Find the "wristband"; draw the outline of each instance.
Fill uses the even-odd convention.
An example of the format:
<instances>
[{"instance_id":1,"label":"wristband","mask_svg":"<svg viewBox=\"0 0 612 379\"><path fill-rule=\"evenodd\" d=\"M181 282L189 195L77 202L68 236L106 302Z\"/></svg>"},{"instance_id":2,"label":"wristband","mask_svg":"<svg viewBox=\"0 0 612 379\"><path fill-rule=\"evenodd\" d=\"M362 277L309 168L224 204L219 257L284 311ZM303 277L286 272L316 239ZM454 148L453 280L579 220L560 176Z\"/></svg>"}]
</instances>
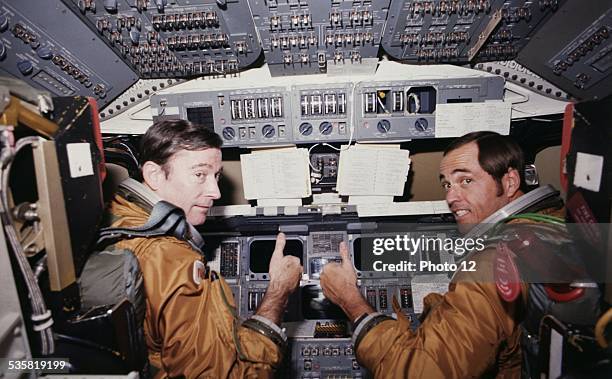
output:
<instances>
[{"instance_id":1,"label":"wristband","mask_svg":"<svg viewBox=\"0 0 612 379\"><path fill-rule=\"evenodd\" d=\"M287 337L283 330L273 323L266 318L258 315L253 315L242 323L242 326L250 329L263 335L268 338L278 346L283 351L287 348Z\"/></svg>"},{"instance_id":2,"label":"wristband","mask_svg":"<svg viewBox=\"0 0 612 379\"><path fill-rule=\"evenodd\" d=\"M357 324L353 332L352 340L355 351L356 352L361 341L369 331L382 322L389 320L393 320L393 318L379 312L375 312L368 315L360 321L361 317L356 320Z\"/></svg>"}]
</instances>

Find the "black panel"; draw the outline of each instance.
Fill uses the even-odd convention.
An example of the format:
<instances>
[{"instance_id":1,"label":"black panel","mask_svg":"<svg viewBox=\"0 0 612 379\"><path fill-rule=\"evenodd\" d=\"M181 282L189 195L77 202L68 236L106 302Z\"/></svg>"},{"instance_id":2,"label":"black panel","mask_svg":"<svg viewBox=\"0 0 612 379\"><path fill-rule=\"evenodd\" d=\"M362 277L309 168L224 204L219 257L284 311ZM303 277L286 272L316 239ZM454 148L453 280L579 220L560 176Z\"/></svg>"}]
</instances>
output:
<instances>
[{"instance_id":1,"label":"black panel","mask_svg":"<svg viewBox=\"0 0 612 379\"><path fill-rule=\"evenodd\" d=\"M567 2L557 11L555 16L536 34L518 56L517 60L523 65L579 99L602 98L612 93L612 37L612 0L589 2L587 7L584 2L578 1Z\"/></svg>"},{"instance_id":2,"label":"black panel","mask_svg":"<svg viewBox=\"0 0 612 379\"><path fill-rule=\"evenodd\" d=\"M67 217L76 272L78 277L90 250L90 246L96 237L99 223L103 215L104 205L101 186L102 182L99 165L103 158L95 143L96 135L93 128L91 108L86 98L54 98L55 120L61 128L54 138L56 146ZM67 147L71 143L89 143L93 165L93 175L77 177L71 177Z\"/></svg>"},{"instance_id":3,"label":"black panel","mask_svg":"<svg viewBox=\"0 0 612 379\"><path fill-rule=\"evenodd\" d=\"M0 75L7 75L24 80L33 87L49 91L53 96L90 96L96 99L101 108L138 80L137 75L123 62L60 1L51 1L21 0L9 2L0 2Z\"/></svg>"}]
</instances>

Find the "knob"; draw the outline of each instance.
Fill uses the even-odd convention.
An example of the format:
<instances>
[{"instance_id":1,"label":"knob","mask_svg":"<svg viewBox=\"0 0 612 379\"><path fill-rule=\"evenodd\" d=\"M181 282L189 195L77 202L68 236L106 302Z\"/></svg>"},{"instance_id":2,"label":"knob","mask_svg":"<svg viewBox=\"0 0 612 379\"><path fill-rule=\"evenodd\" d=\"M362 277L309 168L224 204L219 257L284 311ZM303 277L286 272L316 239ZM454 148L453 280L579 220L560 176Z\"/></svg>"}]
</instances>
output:
<instances>
[{"instance_id":1,"label":"knob","mask_svg":"<svg viewBox=\"0 0 612 379\"><path fill-rule=\"evenodd\" d=\"M418 118L415 122L415 127L417 131L423 132L427 130L428 128L428 121L424 118Z\"/></svg>"},{"instance_id":2,"label":"knob","mask_svg":"<svg viewBox=\"0 0 612 379\"><path fill-rule=\"evenodd\" d=\"M132 44L137 45L139 42L140 36L140 32L139 32L136 30L132 30L129 34Z\"/></svg>"},{"instance_id":3,"label":"knob","mask_svg":"<svg viewBox=\"0 0 612 379\"><path fill-rule=\"evenodd\" d=\"M328 135L332 133L333 129L332 123L325 121L320 124L319 129L322 135Z\"/></svg>"},{"instance_id":4,"label":"knob","mask_svg":"<svg viewBox=\"0 0 612 379\"><path fill-rule=\"evenodd\" d=\"M313 128L312 124L311 124L307 122L303 122L299 127L299 131L301 135L307 136L312 134Z\"/></svg>"},{"instance_id":5,"label":"knob","mask_svg":"<svg viewBox=\"0 0 612 379\"><path fill-rule=\"evenodd\" d=\"M48 60L52 58L53 56L53 54L51 50L48 46L43 46L43 47L37 50L37 55L42 59Z\"/></svg>"},{"instance_id":6,"label":"knob","mask_svg":"<svg viewBox=\"0 0 612 379\"><path fill-rule=\"evenodd\" d=\"M9 20L7 16L5 15L1 15L0 18L0 32L3 32L7 30L9 25Z\"/></svg>"},{"instance_id":7,"label":"knob","mask_svg":"<svg viewBox=\"0 0 612 379\"><path fill-rule=\"evenodd\" d=\"M222 132L223 138L227 140L233 140L235 137L235 130L231 127L225 127Z\"/></svg>"},{"instance_id":8,"label":"knob","mask_svg":"<svg viewBox=\"0 0 612 379\"><path fill-rule=\"evenodd\" d=\"M264 125L262 129L262 133L265 138L270 138L274 137L275 133L275 129L274 126L267 124L268 125Z\"/></svg>"},{"instance_id":9,"label":"knob","mask_svg":"<svg viewBox=\"0 0 612 379\"><path fill-rule=\"evenodd\" d=\"M27 75L31 74L33 70L33 66L31 61L27 60L23 60L17 63L18 70L24 75Z\"/></svg>"},{"instance_id":10,"label":"knob","mask_svg":"<svg viewBox=\"0 0 612 379\"><path fill-rule=\"evenodd\" d=\"M385 119L380 121L379 121L377 125L377 130L381 133L387 133L391 129L391 125L389 121Z\"/></svg>"}]
</instances>

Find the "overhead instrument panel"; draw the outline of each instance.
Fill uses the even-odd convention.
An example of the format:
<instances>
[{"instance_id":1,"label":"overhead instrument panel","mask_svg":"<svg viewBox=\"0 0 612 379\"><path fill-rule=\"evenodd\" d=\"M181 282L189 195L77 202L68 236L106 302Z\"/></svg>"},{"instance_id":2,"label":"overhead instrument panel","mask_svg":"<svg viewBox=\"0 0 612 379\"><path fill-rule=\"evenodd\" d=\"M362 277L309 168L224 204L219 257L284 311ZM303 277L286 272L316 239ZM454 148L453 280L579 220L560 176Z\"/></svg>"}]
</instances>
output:
<instances>
[{"instance_id":1,"label":"overhead instrument panel","mask_svg":"<svg viewBox=\"0 0 612 379\"><path fill-rule=\"evenodd\" d=\"M261 52L255 29L246 1L182 0L171 1L163 0L62 0L86 21L90 28L96 32L113 50L116 54L138 73L141 78L179 78L213 74L224 75L234 73L250 65L257 60Z\"/></svg>"},{"instance_id":2,"label":"overhead instrument panel","mask_svg":"<svg viewBox=\"0 0 612 379\"><path fill-rule=\"evenodd\" d=\"M366 141L390 141L431 138L436 138L436 110L439 104L476 103L503 99L504 79L499 76L465 70L466 76L425 80L401 80L415 75L415 71L394 62L383 62L375 75L326 77L325 84L311 84L312 77L307 75L291 77L272 77L250 80L246 78L234 78L222 84L208 83L205 89L195 89L183 92L166 91L151 96L150 103L154 122L165 117L185 119L214 129L224 140L224 147L248 147L329 142Z\"/></svg>"},{"instance_id":3,"label":"overhead instrument panel","mask_svg":"<svg viewBox=\"0 0 612 379\"><path fill-rule=\"evenodd\" d=\"M365 0L361 1L317 0L294 1L290 0L248 0L272 76L324 73L334 68L327 66L361 65L364 58L377 58L384 25L390 0L373 1Z\"/></svg>"},{"instance_id":4,"label":"overhead instrument panel","mask_svg":"<svg viewBox=\"0 0 612 379\"><path fill-rule=\"evenodd\" d=\"M101 108L138 80L138 76L116 56L109 49L96 34L91 31L61 2L42 2L34 0L9 1L0 2L0 75L8 75L23 80L34 87L48 91L55 96L87 96L95 98Z\"/></svg>"},{"instance_id":5,"label":"overhead instrument panel","mask_svg":"<svg viewBox=\"0 0 612 379\"><path fill-rule=\"evenodd\" d=\"M602 98L612 93L612 23L612 0L590 2L588 6L581 2L567 2L559 8L555 17L549 21L519 54L517 61L540 75L552 83L580 99L597 98Z\"/></svg>"},{"instance_id":6,"label":"overhead instrument panel","mask_svg":"<svg viewBox=\"0 0 612 379\"><path fill-rule=\"evenodd\" d=\"M392 0L389 10L389 15L382 43L383 49L394 58L411 63L461 63L506 60L513 59L545 21L563 4L565 0L541 0L537 1L513 0L486 0L416 1Z\"/></svg>"}]
</instances>

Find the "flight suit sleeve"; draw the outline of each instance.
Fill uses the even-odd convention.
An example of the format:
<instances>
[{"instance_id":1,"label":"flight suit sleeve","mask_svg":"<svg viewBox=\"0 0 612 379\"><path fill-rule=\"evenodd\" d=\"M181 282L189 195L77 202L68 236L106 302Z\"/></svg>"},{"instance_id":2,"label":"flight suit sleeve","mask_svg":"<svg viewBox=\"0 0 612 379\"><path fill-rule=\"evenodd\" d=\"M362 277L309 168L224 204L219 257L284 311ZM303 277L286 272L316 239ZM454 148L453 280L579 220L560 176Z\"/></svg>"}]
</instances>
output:
<instances>
[{"instance_id":1,"label":"flight suit sleeve","mask_svg":"<svg viewBox=\"0 0 612 379\"><path fill-rule=\"evenodd\" d=\"M397 320L386 320L373 327L363 335L356 347L358 361L374 373L377 378L456 378L479 377L494 365L498 357L501 343L513 332L515 325L513 316L516 311L516 303L504 303L498 296L492 273L492 263L490 257L477 261L477 273L458 273L449 287L449 292L442 296L428 297L431 304L428 314L420 327L412 332L408 320L401 317ZM515 349L521 349L518 343Z\"/></svg>"},{"instance_id":2,"label":"flight suit sleeve","mask_svg":"<svg viewBox=\"0 0 612 379\"><path fill-rule=\"evenodd\" d=\"M214 280L202 278L203 265L200 261L200 256L179 240L166 239L149 241L144 239L137 254L143 274L147 301L147 314L145 324L145 331L149 348L158 353L153 363L161 368L167 376L174 377L183 376L191 378L202 377L272 377L274 369L282 359L281 349L271 339L250 329L241 326L236 313L232 293L226 282L221 278Z\"/></svg>"}]
</instances>

